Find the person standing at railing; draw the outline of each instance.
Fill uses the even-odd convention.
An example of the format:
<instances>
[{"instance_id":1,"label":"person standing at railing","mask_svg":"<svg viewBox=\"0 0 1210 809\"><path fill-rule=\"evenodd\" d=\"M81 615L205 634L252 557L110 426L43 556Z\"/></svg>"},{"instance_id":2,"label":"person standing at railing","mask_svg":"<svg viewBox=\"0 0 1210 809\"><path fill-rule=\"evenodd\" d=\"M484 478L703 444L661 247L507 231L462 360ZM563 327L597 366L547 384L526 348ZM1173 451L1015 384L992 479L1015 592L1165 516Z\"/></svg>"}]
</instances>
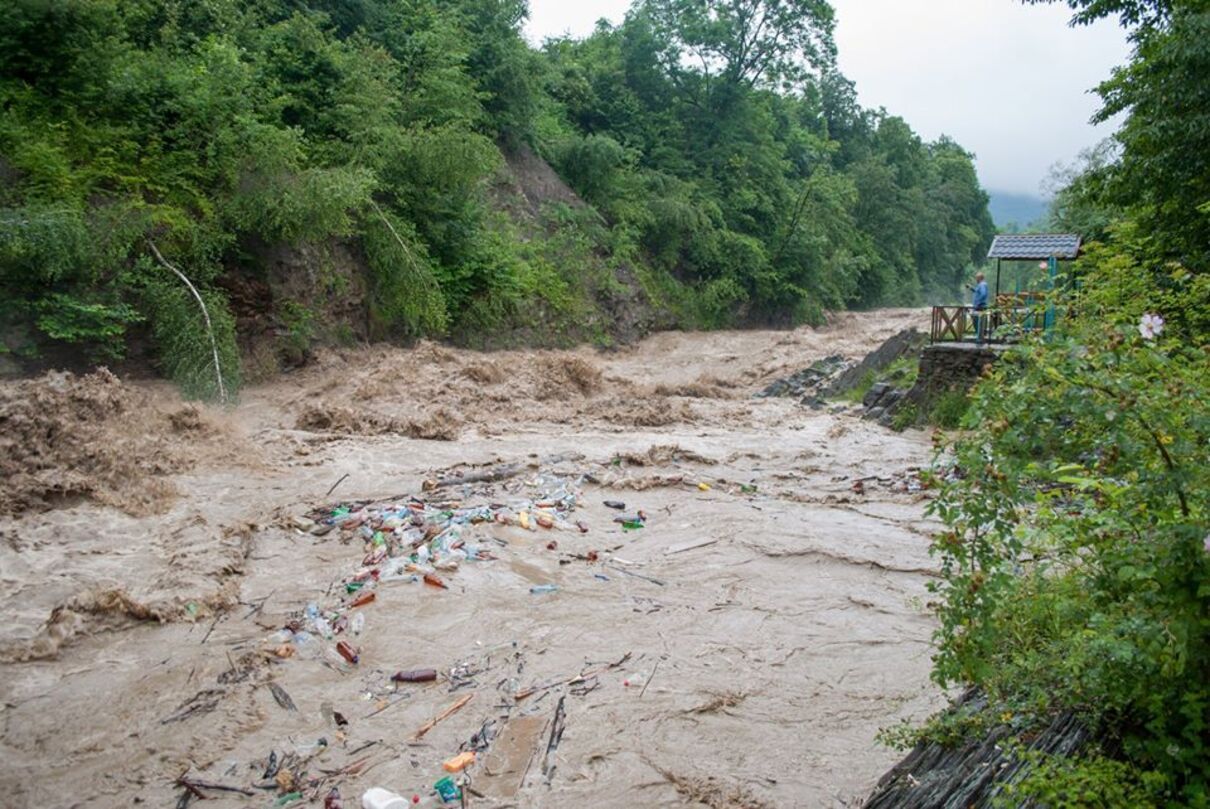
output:
<instances>
[{"instance_id":1,"label":"person standing at railing","mask_svg":"<svg viewBox=\"0 0 1210 809\"><path fill-rule=\"evenodd\" d=\"M972 292L972 316L977 344L982 344L984 337L984 331L987 326L986 317L980 314L987 309L989 293L984 273L980 272L975 275L975 285L969 288Z\"/></svg>"}]
</instances>

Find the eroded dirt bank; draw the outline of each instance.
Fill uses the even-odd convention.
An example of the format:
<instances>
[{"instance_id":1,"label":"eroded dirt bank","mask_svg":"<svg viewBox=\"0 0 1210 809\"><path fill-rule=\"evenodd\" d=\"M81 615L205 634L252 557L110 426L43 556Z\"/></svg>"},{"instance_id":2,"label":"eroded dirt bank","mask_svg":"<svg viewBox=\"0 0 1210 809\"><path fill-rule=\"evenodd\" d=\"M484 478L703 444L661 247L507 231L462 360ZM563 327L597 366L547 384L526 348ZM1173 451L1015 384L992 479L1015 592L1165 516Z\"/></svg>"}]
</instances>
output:
<instances>
[{"instance_id":1,"label":"eroded dirt bank","mask_svg":"<svg viewBox=\"0 0 1210 809\"><path fill-rule=\"evenodd\" d=\"M930 619L923 606L930 569L922 499L913 474L931 455L926 433L893 434L849 415L809 410L790 400L750 398L770 381L833 353L859 357L894 332L924 319L915 311L839 315L823 330L657 335L626 351L472 353L431 346L332 353L304 371L248 392L231 412L185 407L167 389L69 377L0 388L0 420L47 444L32 467L28 453L0 444L0 463L8 463L0 524L0 701L0 795L13 807L179 805L179 776L253 793L200 788L210 806L269 806L296 787L318 805L334 784L350 808L372 784L424 797L458 751L490 742L471 771L474 807L843 806L858 800L897 756L873 741L878 728L934 711L942 697L928 684ZM370 586L376 600L354 611L348 586L370 552L354 529L315 534L297 517L364 499L404 505L414 495L435 509L531 503L560 488L582 495L552 530L489 522L466 526L466 540L496 557L438 572L448 590L399 577ZM362 634L292 640L278 633L313 605L334 615L365 615ZM85 407L84 417L66 418L77 441L105 440L123 452L53 450L60 422L44 414ZM442 672L437 683L392 685L394 671L432 667ZM501 468L515 473L496 481L432 487L432 482ZM627 532L606 499L646 513L644 528ZM344 638L361 652L357 666L342 664L332 649ZM425 723L470 696L461 708L417 739ZM564 731L551 745L561 703Z\"/></svg>"}]
</instances>

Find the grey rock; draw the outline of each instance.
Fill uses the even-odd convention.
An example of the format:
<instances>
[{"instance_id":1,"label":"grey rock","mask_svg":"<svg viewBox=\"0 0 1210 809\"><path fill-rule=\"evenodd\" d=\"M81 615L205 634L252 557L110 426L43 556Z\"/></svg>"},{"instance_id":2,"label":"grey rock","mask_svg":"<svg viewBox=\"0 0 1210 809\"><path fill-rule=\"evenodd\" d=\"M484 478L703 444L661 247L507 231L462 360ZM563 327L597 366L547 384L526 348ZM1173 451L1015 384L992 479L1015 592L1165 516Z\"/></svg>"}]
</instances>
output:
<instances>
[{"instance_id":1,"label":"grey rock","mask_svg":"<svg viewBox=\"0 0 1210 809\"><path fill-rule=\"evenodd\" d=\"M913 328L904 330L891 337L880 347L866 356L862 361L843 370L830 380L821 393L824 397L834 397L844 394L856 387L870 375L877 375L901 357L918 352L927 340L927 335Z\"/></svg>"},{"instance_id":2,"label":"grey rock","mask_svg":"<svg viewBox=\"0 0 1210 809\"><path fill-rule=\"evenodd\" d=\"M865 408L872 408L878 405L883 396L891 389L891 384L880 382L873 385L863 398L862 403Z\"/></svg>"}]
</instances>

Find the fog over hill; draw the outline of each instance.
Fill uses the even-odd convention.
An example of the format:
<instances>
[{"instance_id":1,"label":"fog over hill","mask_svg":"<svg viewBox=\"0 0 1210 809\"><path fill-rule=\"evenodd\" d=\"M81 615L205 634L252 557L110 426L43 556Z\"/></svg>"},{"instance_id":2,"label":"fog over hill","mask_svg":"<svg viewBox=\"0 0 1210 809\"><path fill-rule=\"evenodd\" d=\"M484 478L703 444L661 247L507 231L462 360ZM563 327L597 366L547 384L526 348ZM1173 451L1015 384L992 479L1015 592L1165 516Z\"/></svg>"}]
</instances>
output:
<instances>
[{"instance_id":1,"label":"fog over hill","mask_svg":"<svg viewBox=\"0 0 1210 809\"><path fill-rule=\"evenodd\" d=\"M1014 224L1024 227L1040 221L1046 216L1049 203L1040 196L988 189L990 198L989 209L996 227L1001 229Z\"/></svg>"}]
</instances>

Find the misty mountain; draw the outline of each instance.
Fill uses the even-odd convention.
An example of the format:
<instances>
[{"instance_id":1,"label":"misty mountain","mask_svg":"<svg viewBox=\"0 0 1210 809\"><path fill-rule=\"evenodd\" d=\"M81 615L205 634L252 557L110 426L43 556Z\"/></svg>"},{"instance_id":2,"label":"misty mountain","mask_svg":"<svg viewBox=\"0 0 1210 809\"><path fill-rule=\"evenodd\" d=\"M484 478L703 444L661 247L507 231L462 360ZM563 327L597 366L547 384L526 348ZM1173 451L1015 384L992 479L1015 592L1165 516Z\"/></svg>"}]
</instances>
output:
<instances>
[{"instance_id":1,"label":"misty mountain","mask_svg":"<svg viewBox=\"0 0 1210 809\"><path fill-rule=\"evenodd\" d=\"M988 190L990 200L989 209L996 227L1002 229L1014 223L1023 228L1042 221L1048 212L1048 201L1033 195L992 190Z\"/></svg>"}]
</instances>

